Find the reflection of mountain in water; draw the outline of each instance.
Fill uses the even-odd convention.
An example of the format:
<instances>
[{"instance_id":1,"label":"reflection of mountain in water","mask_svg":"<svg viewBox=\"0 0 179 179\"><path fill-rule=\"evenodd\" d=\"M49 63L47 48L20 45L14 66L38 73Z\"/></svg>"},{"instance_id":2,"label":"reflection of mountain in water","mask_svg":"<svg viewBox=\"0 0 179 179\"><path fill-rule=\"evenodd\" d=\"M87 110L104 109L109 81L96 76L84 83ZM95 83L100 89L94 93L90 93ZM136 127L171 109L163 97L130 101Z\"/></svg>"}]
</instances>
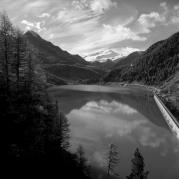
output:
<instances>
[{"instance_id":1,"label":"reflection of mountain in water","mask_svg":"<svg viewBox=\"0 0 179 179\"><path fill-rule=\"evenodd\" d=\"M73 91L62 89L59 90L52 93L54 98L59 100L59 106L61 111L62 108L62 112L66 114L70 113L71 110L75 109L79 109L83 106L88 102L91 101L95 101L97 102L101 100L105 100L109 102L116 101L127 105L131 107L136 110L152 122L158 126L163 127L168 129L167 125L164 121L163 117L155 103L153 99L153 96L148 92L140 91L142 92L129 93L125 94L117 93L99 93L95 92L95 93L91 92L77 91Z\"/></svg>"},{"instance_id":2,"label":"reflection of mountain in water","mask_svg":"<svg viewBox=\"0 0 179 179\"><path fill-rule=\"evenodd\" d=\"M135 109L141 114L151 121L153 123L161 127L168 128L167 124L166 124L164 119L155 102L153 99L153 95L149 94L134 94L130 93L132 94L121 95L119 96L115 94L110 94L115 97L113 98L117 101L126 104Z\"/></svg>"}]
</instances>

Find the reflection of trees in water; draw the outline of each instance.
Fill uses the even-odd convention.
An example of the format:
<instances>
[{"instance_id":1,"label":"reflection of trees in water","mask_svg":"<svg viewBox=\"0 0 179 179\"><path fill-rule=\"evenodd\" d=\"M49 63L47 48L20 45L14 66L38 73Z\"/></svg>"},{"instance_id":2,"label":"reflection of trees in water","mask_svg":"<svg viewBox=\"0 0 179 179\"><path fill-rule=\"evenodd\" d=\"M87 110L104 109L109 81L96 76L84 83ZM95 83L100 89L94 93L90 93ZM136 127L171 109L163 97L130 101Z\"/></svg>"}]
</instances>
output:
<instances>
[{"instance_id":1,"label":"reflection of trees in water","mask_svg":"<svg viewBox=\"0 0 179 179\"><path fill-rule=\"evenodd\" d=\"M64 149L67 150L69 147L69 141L70 135L69 124L68 120L65 115L61 112L59 112L58 107L58 101L56 101L56 113L57 119L54 123L54 133L56 136L56 140L60 141L59 142L59 146Z\"/></svg>"},{"instance_id":2,"label":"reflection of trees in water","mask_svg":"<svg viewBox=\"0 0 179 179\"><path fill-rule=\"evenodd\" d=\"M127 176L127 179L147 179L149 172L150 171L145 171L144 168L145 166L144 159L138 148L137 148L134 153L134 156L132 160L131 159L132 165L131 172L129 176ZM123 178L121 177L120 177L119 173L115 171L115 168L118 166L119 162L119 153L117 145L111 144L109 150L107 158L107 179L110 179L110 177L114 177Z\"/></svg>"},{"instance_id":3,"label":"reflection of trees in water","mask_svg":"<svg viewBox=\"0 0 179 179\"><path fill-rule=\"evenodd\" d=\"M126 178L129 179L147 179L147 177L149 173L149 171L144 171L145 163L144 164L144 159L138 148L135 151L134 156L135 157L131 160L132 164L131 174Z\"/></svg>"},{"instance_id":4,"label":"reflection of trees in water","mask_svg":"<svg viewBox=\"0 0 179 179\"><path fill-rule=\"evenodd\" d=\"M115 172L115 169L116 167L119 163L119 156L118 147L116 145L112 144L111 143L107 157L107 179L111 178L110 177L110 175L120 176L119 175L119 174Z\"/></svg>"},{"instance_id":5,"label":"reflection of trees in water","mask_svg":"<svg viewBox=\"0 0 179 179\"><path fill-rule=\"evenodd\" d=\"M79 145L75 154L74 154L78 169L83 172L84 176L94 176L90 178L111 179L109 178L114 179L120 178L121 179L123 178L119 175L119 171L116 171L117 166L118 168L119 162L119 155L118 146L111 144L109 150L107 154L107 178L103 172L104 171L97 172L96 169L91 166L88 165L88 161L85 157L85 153L84 149L82 145ZM131 161L132 165L131 171L130 175L125 178L129 179L147 179L149 172L144 170L145 165L144 158L140 152L138 148L134 151L134 156ZM70 139L69 132L69 125L67 117L63 114L64 113L59 112L59 123L56 125L59 125L61 130L60 129L59 137L61 136L61 145L62 149L64 145L64 149L68 149L69 145L69 137ZM57 110L58 108L58 103L56 103L57 105Z\"/></svg>"},{"instance_id":6,"label":"reflection of trees in water","mask_svg":"<svg viewBox=\"0 0 179 179\"><path fill-rule=\"evenodd\" d=\"M78 165L81 171L83 171L85 175L93 175L93 178L108 179L121 179L123 178L119 175L119 171L114 170L118 167L119 163L119 153L117 145L111 144L108 152L107 159L107 176L105 176L102 172L102 171L96 173L95 168L93 168L87 165L87 159L85 158L85 154L82 146L81 145L78 147L77 152L76 151ZM147 179L149 172L144 170L145 166L144 158L140 152L138 148L137 148L134 153L134 156L131 161L132 164L131 171L130 175L125 178L127 179ZM91 174L94 172L95 172L95 174Z\"/></svg>"}]
</instances>

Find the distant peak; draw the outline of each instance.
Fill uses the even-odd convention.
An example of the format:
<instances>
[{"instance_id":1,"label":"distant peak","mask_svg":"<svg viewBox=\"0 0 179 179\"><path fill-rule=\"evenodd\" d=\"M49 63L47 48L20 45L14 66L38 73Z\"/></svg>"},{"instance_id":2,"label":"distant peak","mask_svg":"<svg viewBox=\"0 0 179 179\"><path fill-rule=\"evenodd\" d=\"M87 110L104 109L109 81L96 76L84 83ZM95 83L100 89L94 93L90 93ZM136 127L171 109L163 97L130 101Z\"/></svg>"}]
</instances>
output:
<instances>
[{"instance_id":1,"label":"distant peak","mask_svg":"<svg viewBox=\"0 0 179 179\"><path fill-rule=\"evenodd\" d=\"M41 38L39 34L31 30L28 31L24 34L27 35L31 35L37 38Z\"/></svg>"}]
</instances>

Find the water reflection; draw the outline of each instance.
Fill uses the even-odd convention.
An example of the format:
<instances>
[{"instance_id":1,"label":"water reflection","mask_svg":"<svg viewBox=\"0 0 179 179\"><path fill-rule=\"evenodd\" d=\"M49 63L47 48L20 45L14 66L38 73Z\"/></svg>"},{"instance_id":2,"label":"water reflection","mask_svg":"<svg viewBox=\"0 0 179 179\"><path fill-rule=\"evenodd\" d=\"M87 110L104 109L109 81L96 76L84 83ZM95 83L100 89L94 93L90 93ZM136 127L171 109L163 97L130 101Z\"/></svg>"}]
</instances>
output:
<instances>
[{"instance_id":1,"label":"water reflection","mask_svg":"<svg viewBox=\"0 0 179 179\"><path fill-rule=\"evenodd\" d=\"M178 179L179 173L178 169L179 167L179 141L172 135L154 102L150 95L143 93L127 93L123 94L107 93L96 93L73 91L68 91L62 90L55 94L55 98L59 98L60 110L65 113L71 124L71 135L72 151L76 151L76 148L81 144L85 150L86 156L89 160L92 166L95 166L104 170L106 158L105 157L110 143L116 144L120 150L120 163L119 168L120 172L123 177L129 174L131 165L130 161L134 151L138 147L141 151L145 159L146 167L150 172L149 179L161 178L166 179Z\"/></svg>"}]
</instances>

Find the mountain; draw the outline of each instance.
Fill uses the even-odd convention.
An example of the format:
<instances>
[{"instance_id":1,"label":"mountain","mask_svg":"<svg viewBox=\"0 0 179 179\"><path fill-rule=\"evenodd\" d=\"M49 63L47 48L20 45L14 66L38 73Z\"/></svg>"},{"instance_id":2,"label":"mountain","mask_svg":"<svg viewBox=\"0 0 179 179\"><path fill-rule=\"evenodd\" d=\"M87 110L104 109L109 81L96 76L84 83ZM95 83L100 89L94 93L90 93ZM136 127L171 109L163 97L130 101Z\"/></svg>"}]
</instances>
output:
<instances>
[{"instance_id":1,"label":"mountain","mask_svg":"<svg viewBox=\"0 0 179 179\"><path fill-rule=\"evenodd\" d=\"M83 58L78 55L73 55L61 49L60 47L56 46L50 42L45 40L42 38L36 33L32 31L29 31L24 34L24 35L26 39L27 39L31 46L40 58L41 61L45 64L59 63L59 62L67 64L77 64L77 63L85 65L85 64L89 64Z\"/></svg>"},{"instance_id":2,"label":"mountain","mask_svg":"<svg viewBox=\"0 0 179 179\"><path fill-rule=\"evenodd\" d=\"M88 61L95 62L93 61L104 62L109 59L114 60L120 56L120 54L110 49L108 50L101 50L94 53L92 53L88 55L85 57L84 58Z\"/></svg>"},{"instance_id":3,"label":"mountain","mask_svg":"<svg viewBox=\"0 0 179 179\"><path fill-rule=\"evenodd\" d=\"M49 65L44 67L45 70L49 72L49 73L61 78L62 79L70 83L76 82L83 83L89 80L95 79L99 79L103 76L100 73L94 70L87 67L83 67L72 65L60 64L56 64L54 65Z\"/></svg>"},{"instance_id":4,"label":"mountain","mask_svg":"<svg viewBox=\"0 0 179 179\"><path fill-rule=\"evenodd\" d=\"M121 82L124 81L131 82L136 81L140 82L144 84L153 85L161 85L169 78L170 78L176 74L179 69L178 67L179 63L179 32L173 35L167 39L156 43L140 54L133 53L118 63L119 67L109 72L107 76L104 77L104 81L108 82L109 81L117 81ZM134 56L133 59L129 57Z\"/></svg>"},{"instance_id":5,"label":"mountain","mask_svg":"<svg viewBox=\"0 0 179 179\"><path fill-rule=\"evenodd\" d=\"M115 64L115 62L109 59L103 62L95 61L90 63L90 65L93 67L97 67L95 68L100 69L107 72L113 69L113 68Z\"/></svg>"},{"instance_id":6,"label":"mountain","mask_svg":"<svg viewBox=\"0 0 179 179\"><path fill-rule=\"evenodd\" d=\"M104 71L95 66L91 66L91 64L78 55L73 55L61 49L60 47L56 46L50 42L45 40L36 33L32 31L27 31L24 35L28 42L30 49L32 49L32 56L36 64L40 64L41 67L46 75L46 79L48 83L59 85L61 84L76 83L80 81L82 82L93 81L93 80L98 81L101 77Z\"/></svg>"},{"instance_id":7,"label":"mountain","mask_svg":"<svg viewBox=\"0 0 179 179\"><path fill-rule=\"evenodd\" d=\"M142 53L143 52L138 51L136 52L134 52L130 54L126 57L125 57L118 59L114 60L116 61L115 67L114 65L114 69L120 68L120 67L128 65L128 66L135 65L133 64L137 62L136 61L140 56Z\"/></svg>"}]
</instances>

